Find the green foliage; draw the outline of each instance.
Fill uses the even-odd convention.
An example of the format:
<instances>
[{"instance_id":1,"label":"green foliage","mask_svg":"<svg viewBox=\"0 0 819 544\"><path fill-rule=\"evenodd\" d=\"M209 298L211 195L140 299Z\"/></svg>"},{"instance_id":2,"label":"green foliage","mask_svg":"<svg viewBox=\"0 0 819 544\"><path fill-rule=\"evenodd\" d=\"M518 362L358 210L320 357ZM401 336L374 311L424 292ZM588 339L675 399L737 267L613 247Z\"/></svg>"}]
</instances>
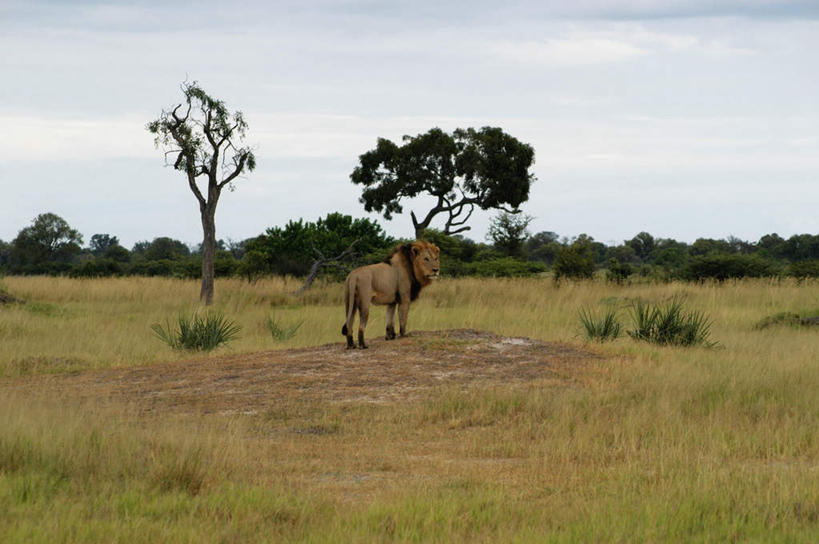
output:
<instances>
[{"instance_id":1,"label":"green foliage","mask_svg":"<svg viewBox=\"0 0 819 544\"><path fill-rule=\"evenodd\" d=\"M155 323L151 327L157 337L174 349L187 350L209 351L238 337L241 327L217 313L208 313L203 316L195 314L191 316L180 314L177 319L177 326L173 327L167 320L164 329L160 323Z\"/></svg>"},{"instance_id":2,"label":"green foliage","mask_svg":"<svg viewBox=\"0 0 819 544\"><path fill-rule=\"evenodd\" d=\"M293 337L304 322L305 321L301 320L295 324L287 325L281 322L274 316L268 316L266 320L266 325L274 340L279 341L284 341Z\"/></svg>"},{"instance_id":3,"label":"green foliage","mask_svg":"<svg viewBox=\"0 0 819 544\"><path fill-rule=\"evenodd\" d=\"M465 267L467 274L482 277L524 277L544 273L547 269L545 265L541 263L532 261L527 261L510 257L499 257L470 263Z\"/></svg>"},{"instance_id":4,"label":"green foliage","mask_svg":"<svg viewBox=\"0 0 819 544\"><path fill-rule=\"evenodd\" d=\"M619 284L624 283L633 272L633 268L630 264L626 263L621 264L616 258L610 258L609 267L606 274L607 281Z\"/></svg>"},{"instance_id":5,"label":"green foliage","mask_svg":"<svg viewBox=\"0 0 819 544\"><path fill-rule=\"evenodd\" d=\"M591 311L585 308L580 310L579 317L586 339L590 341L595 340L602 343L603 342L613 340L617 338L621 335L621 325L617 317L617 309L613 307L609 307L601 316L594 316Z\"/></svg>"},{"instance_id":6,"label":"green foliage","mask_svg":"<svg viewBox=\"0 0 819 544\"><path fill-rule=\"evenodd\" d=\"M495 127L484 127L479 129L459 129L450 134L436 128L415 136L404 136L403 146L382 138L378 139L376 148L361 155L357 166L350 177L352 182L363 187L360 200L368 212L375 211L383 214L386 220L403 211L402 200L423 195L433 196L437 202L423 218L412 217L417 237L428 227L435 216L443 213L447 218L443 232L451 235L469 228L464 226L475 206L481 209L517 209L520 204L528 199L530 186L535 177L528 171L534 160L534 149Z\"/></svg>"},{"instance_id":7,"label":"green foliage","mask_svg":"<svg viewBox=\"0 0 819 544\"><path fill-rule=\"evenodd\" d=\"M556 233L549 231L543 231L533 235L526 240L524 245L526 254L532 260L544 263L548 266L552 265L562 247L559 241L559 237Z\"/></svg>"},{"instance_id":8,"label":"green foliage","mask_svg":"<svg viewBox=\"0 0 819 544\"><path fill-rule=\"evenodd\" d=\"M355 219L351 216L338 213L331 213L315 222L290 221L283 227L274 227L267 229L266 233L246 243L246 253L241 268L242 274L249 278L260 274L269 273L302 276L306 275L316 260L325 259L329 263L335 261L342 277L348 267L359 265L368 260L366 256L372 253L389 248L393 243L393 239L386 235L378 223L365 218ZM344 253L351 248L349 254Z\"/></svg>"},{"instance_id":9,"label":"green foliage","mask_svg":"<svg viewBox=\"0 0 819 544\"><path fill-rule=\"evenodd\" d=\"M124 271L123 265L119 262L110 259L100 258L83 262L81 265L71 270L69 274L71 277L94 278L116 276L122 275Z\"/></svg>"},{"instance_id":10,"label":"green foliage","mask_svg":"<svg viewBox=\"0 0 819 544\"><path fill-rule=\"evenodd\" d=\"M581 241L561 248L552 266L555 282L565 278L580 279L587 279L592 278L595 270L594 257L589 244Z\"/></svg>"},{"instance_id":11,"label":"green foliage","mask_svg":"<svg viewBox=\"0 0 819 544\"><path fill-rule=\"evenodd\" d=\"M223 164L230 165L226 172L227 177L219 182L229 183L245 170L253 171L256 165L255 156L250 147L242 147L237 144L245 138L248 126L241 111L237 111L231 114L223 101L211 97L195 81L191 83L184 82L181 87L183 93L185 104L180 104L169 110L163 110L159 118L146 124L146 129L155 136L155 145L159 148L164 148L177 156L172 164L175 169L197 176L204 174L217 176L217 172L212 172L209 166L217 147L221 151L229 151L233 153L224 159Z\"/></svg>"},{"instance_id":12,"label":"green foliage","mask_svg":"<svg viewBox=\"0 0 819 544\"><path fill-rule=\"evenodd\" d=\"M70 263L81 252L82 236L77 230L71 228L64 219L54 213L45 213L39 215L32 221L32 225L21 230L11 245L9 257L11 271L17 273L48 273L56 269L67 270L71 268Z\"/></svg>"},{"instance_id":13,"label":"green foliage","mask_svg":"<svg viewBox=\"0 0 819 544\"><path fill-rule=\"evenodd\" d=\"M119 246L119 241L117 237L106 234L95 234L90 237L89 248L92 254L97 257L102 256L110 247Z\"/></svg>"},{"instance_id":14,"label":"green foliage","mask_svg":"<svg viewBox=\"0 0 819 544\"><path fill-rule=\"evenodd\" d=\"M524 256L525 241L528 236L527 228L533 219L533 217L527 215L513 214L505 212L499 214L491 220L488 233L488 237L492 242L495 248L506 256L519 258Z\"/></svg>"},{"instance_id":15,"label":"green foliage","mask_svg":"<svg viewBox=\"0 0 819 544\"><path fill-rule=\"evenodd\" d=\"M158 237L150 242L145 241L137 242L133 247L132 252L134 256L148 261L171 260L181 259L190 255L190 250L188 246L182 242L168 237Z\"/></svg>"},{"instance_id":16,"label":"green foliage","mask_svg":"<svg viewBox=\"0 0 819 544\"><path fill-rule=\"evenodd\" d=\"M799 261L793 262L788 266L787 273L790 276L798 278L819 278L819 259L812 259L810 260Z\"/></svg>"},{"instance_id":17,"label":"green foliage","mask_svg":"<svg viewBox=\"0 0 819 544\"><path fill-rule=\"evenodd\" d=\"M720 281L731 279L746 277L756 278L776 275L779 271L776 263L758 255L723 254L715 253L702 256L693 257L689 262L683 273L685 279L698 281L709 279Z\"/></svg>"},{"instance_id":18,"label":"green foliage","mask_svg":"<svg viewBox=\"0 0 819 544\"><path fill-rule=\"evenodd\" d=\"M682 299L676 295L667 305L663 306L647 304L638 299L631 309L631 313L634 329L627 331L628 335L635 339L661 345L692 346L702 345L708 347L715 347L718 342L710 342L709 338L712 322L703 313L695 311L689 312L685 310Z\"/></svg>"}]
</instances>

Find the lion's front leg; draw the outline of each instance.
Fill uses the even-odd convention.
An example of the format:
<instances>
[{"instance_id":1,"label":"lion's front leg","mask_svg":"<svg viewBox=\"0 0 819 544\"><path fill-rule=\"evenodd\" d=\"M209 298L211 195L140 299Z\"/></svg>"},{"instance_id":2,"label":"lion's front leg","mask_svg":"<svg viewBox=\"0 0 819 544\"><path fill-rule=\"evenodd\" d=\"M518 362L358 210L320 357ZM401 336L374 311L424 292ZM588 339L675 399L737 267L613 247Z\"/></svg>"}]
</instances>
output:
<instances>
[{"instance_id":1,"label":"lion's front leg","mask_svg":"<svg viewBox=\"0 0 819 544\"><path fill-rule=\"evenodd\" d=\"M396 304L395 303L387 305L386 318L386 340L391 340L396 338L395 328L394 324Z\"/></svg>"}]
</instances>

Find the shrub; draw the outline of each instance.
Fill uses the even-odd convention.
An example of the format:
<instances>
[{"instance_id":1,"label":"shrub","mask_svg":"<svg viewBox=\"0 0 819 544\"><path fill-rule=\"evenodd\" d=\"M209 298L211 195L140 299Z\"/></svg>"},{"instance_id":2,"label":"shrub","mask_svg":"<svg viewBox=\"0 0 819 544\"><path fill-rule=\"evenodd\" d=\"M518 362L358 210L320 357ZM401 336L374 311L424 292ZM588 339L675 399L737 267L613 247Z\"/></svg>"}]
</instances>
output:
<instances>
[{"instance_id":1,"label":"shrub","mask_svg":"<svg viewBox=\"0 0 819 544\"><path fill-rule=\"evenodd\" d=\"M758 255L726 254L707 254L709 255L695 257L689 262L683 274L686 280L696 280L712 279L720 281L746 277L754 278L778 275L779 271L776 263Z\"/></svg>"},{"instance_id":2,"label":"shrub","mask_svg":"<svg viewBox=\"0 0 819 544\"><path fill-rule=\"evenodd\" d=\"M87 261L71 271L69 275L72 277L93 278L102 277L119 276L123 274L123 269L122 264L111 259L103 258Z\"/></svg>"},{"instance_id":3,"label":"shrub","mask_svg":"<svg viewBox=\"0 0 819 544\"><path fill-rule=\"evenodd\" d=\"M606 277L607 281L619 284L617 285L624 283L633 272L631 265L627 263L621 263L615 258L611 258L609 262L609 267L606 273Z\"/></svg>"},{"instance_id":4,"label":"shrub","mask_svg":"<svg viewBox=\"0 0 819 544\"><path fill-rule=\"evenodd\" d=\"M788 275L797 278L809 278L807 277L815 278L819 277L819 259L815 259L813 260L798 261L790 264L788 268Z\"/></svg>"},{"instance_id":5,"label":"shrub","mask_svg":"<svg viewBox=\"0 0 819 544\"><path fill-rule=\"evenodd\" d=\"M560 250L553 264L554 279L559 280L563 278L588 279L593 277L595 267L593 254L587 245L579 244L575 243Z\"/></svg>"},{"instance_id":6,"label":"shrub","mask_svg":"<svg viewBox=\"0 0 819 544\"><path fill-rule=\"evenodd\" d=\"M621 325L617 318L617 310L614 308L608 308L602 316L596 317L588 309L581 309L579 316L587 340L595 340L601 342L618 338L621 334Z\"/></svg>"},{"instance_id":7,"label":"shrub","mask_svg":"<svg viewBox=\"0 0 819 544\"><path fill-rule=\"evenodd\" d=\"M157 337L174 349L209 351L236 338L242 329L232 321L226 319L223 315L209 313L204 316L194 315L189 317L182 314L178 316L177 323L178 327L174 328L167 320L164 328L158 323L152 325L152 329Z\"/></svg>"},{"instance_id":8,"label":"shrub","mask_svg":"<svg viewBox=\"0 0 819 544\"><path fill-rule=\"evenodd\" d=\"M526 261L510 257L501 257L467 264L466 268L469 274L484 277L523 277L545 272L547 268L542 263L531 261Z\"/></svg>"},{"instance_id":9,"label":"shrub","mask_svg":"<svg viewBox=\"0 0 819 544\"><path fill-rule=\"evenodd\" d=\"M632 306L631 313L634 329L626 332L634 339L662 345L692 346L701 345L708 347L715 347L717 343L708 340L712 323L704 314L695 311L691 312L685 311L681 298L675 296L671 302L664 307L650 305L639 300Z\"/></svg>"},{"instance_id":10,"label":"shrub","mask_svg":"<svg viewBox=\"0 0 819 544\"><path fill-rule=\"evenodd\" d=\"M268 316L266 322L267 327L275 341L283 341L292 338L303 323L303 319L294 325L285 325L281 323L273 316Z\"/></svg>"}]
</instances>

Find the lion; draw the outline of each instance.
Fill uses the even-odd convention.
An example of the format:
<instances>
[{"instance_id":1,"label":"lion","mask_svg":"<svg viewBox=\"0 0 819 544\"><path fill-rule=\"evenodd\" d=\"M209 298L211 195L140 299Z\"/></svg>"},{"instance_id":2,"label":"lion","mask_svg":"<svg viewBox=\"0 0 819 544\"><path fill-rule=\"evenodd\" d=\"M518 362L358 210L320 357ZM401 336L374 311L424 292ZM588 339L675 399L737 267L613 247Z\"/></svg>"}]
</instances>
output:
<instances>
[{"instance_id":1,"label":"lion","mask_svg":"<svg viewBox=\"0 0 819 544\"><path fill-rule=\"evenodd\" d=\"M346 336L348 349L355 348L352 332L356 308L359 313L358 346L362 349L367 348L364 338L371 303L387 305L386 328L386 340L395 339L394 314L397 305L399 314L400 336L406 336L406 326L410 303L418 297L421 290L439 276L439 248L435 245L422 240L397 246L383 262L356 268L348 275L345 284L346 321L342 329L342 335Z\"/></svg>"}]
</instances>

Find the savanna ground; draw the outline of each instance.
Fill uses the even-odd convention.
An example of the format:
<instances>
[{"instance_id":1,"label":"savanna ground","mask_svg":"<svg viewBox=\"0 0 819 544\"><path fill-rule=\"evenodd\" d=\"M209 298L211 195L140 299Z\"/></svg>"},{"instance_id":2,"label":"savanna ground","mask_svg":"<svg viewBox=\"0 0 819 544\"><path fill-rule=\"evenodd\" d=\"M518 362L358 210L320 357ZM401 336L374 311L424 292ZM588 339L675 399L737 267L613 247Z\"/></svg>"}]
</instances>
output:
<instances>
[{"instance_id":1,"label":"savanna ground","mask_svg":"<svg viewBox=\"0 0 819 544\"><path fill-rule=\"evenodd\" d=\"M764 317L783 312L819 315L819 284L784 281L614 286L596 282L553 284L548 280L443 280L426 289L410 313L411 337L383 342L383 309L370 314L369 350L344 350L342 285L327 284L294 298L298 282L219 280L215 308L244 327L240 339L207 355L172 351L153 336L150 325L196 310L197 282L160 279L81 280L8 277L2 283L21 302L0 304L0 532L3 542L125 541L130 542L412 541L527 542L562 541L816 541L819 524L819 327L754 327ZM665 302L677 295L712 318L717 349L659 347L623 338L609 344L584 343L577 314L582 307L598 312L611 304L626 308L632 301ZM304 322L292 339L276 343L265 325L270 316L284 325Z\"/></svg>"}]
</instances>

